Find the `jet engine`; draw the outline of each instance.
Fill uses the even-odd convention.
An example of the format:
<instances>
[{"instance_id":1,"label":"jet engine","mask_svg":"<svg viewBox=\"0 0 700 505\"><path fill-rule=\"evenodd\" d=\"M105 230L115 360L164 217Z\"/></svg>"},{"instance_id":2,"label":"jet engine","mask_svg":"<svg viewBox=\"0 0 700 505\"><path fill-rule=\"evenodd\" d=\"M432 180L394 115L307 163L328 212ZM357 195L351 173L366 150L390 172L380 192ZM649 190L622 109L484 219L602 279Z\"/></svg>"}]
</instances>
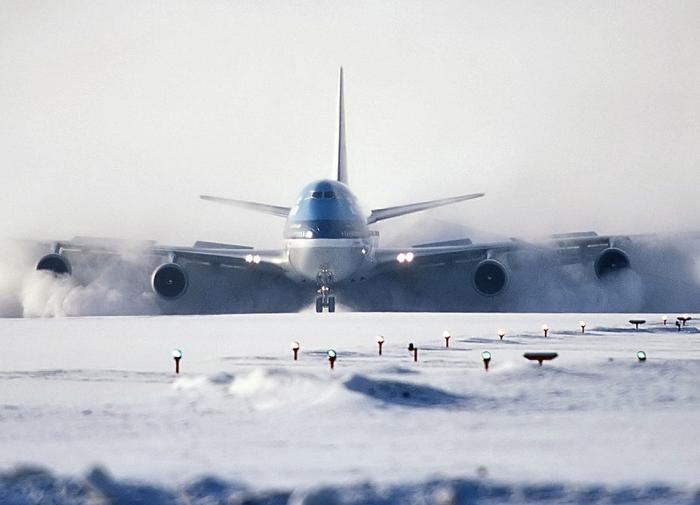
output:
<instances>
[{"instance_id":1,"label":"jet engine","mask_svg":"<svg viewBox=\"0 0 700 505\"><path fill-rule=\"evenodd\" d=\"M57 275L72 275L72 268L68 259L60 254L52 253L44 256L40 259L36 266L36 271L42 270L49 271Z\"/></svg>"},{"instance_id":2,"label":"jet engine","mask_svg":"<svg viewBox=\"0 0 700 505\"><path fill-rule=\"evenodd\" d=\"M184 295L187 290L189 283L189 278L183 267L176 263L166 263L157 267L152 274L151 281L152 290L161 297L171 300L176 299Z\"/></svg>"},{"instance_id":3,"label":"jet engine","mask_svg":"<svg viewBox=\"0 0 700 505\"><path fill-rule=\"evenodd\" d=\"M622 249L611 247L602 251L596 260L594 266L596 275L600 280L613 273L630 268L630 261L628 256Z\"/></svg>"},{"instance_id":4,"label":"jet engine","mask_svg":"<svg viewBox=\"0 0 700 505\"><path fill-rule=\"evenodd\" d=\"M474 273L473 284L477 292L485 296L495 296L505 289L509 281L509 270L505 265L493 259L487 259L480 262L477 266Z\"/></svg>"}]
</instances>

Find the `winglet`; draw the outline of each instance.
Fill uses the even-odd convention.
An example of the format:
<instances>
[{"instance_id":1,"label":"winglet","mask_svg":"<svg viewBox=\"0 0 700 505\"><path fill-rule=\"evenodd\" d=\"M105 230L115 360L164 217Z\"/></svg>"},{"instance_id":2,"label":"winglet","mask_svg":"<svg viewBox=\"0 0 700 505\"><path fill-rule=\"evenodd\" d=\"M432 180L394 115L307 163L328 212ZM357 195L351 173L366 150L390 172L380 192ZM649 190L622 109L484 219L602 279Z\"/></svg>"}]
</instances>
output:
<instances>
[{"instance_id":1,"label":"winglet","mask_svg":"<svg viewBox=\"0 0 700 505\"><path fill-rule=\"evenodd\" d=\"M343 69L341 65L339 72L338 110L338 119L336 143L336 157L335 164L337 172L336 179L344 184L348 184L348 177L346 153L345 130L344 94L343 87Z\"/></svg>"}]
</instances>

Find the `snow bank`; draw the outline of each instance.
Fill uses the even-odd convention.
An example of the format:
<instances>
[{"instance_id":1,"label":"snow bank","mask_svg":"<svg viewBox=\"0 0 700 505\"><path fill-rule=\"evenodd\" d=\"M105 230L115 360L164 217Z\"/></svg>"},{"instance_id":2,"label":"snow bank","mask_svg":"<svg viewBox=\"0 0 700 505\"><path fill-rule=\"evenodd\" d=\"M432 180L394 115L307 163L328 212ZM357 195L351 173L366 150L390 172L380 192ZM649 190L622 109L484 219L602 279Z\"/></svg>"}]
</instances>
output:
<instances>
[{"instance_id":1,"label":"snow bank","mask_svg":"<svg viewBox=\"0 0 700 505\"><path fill-rule=\"evenodd\" d=\"M140 481L115 479L102 467L93 468L83 477L61 477L39 467L20 467L0 474L0 502L4 505L37 505L50 503L54 505L112 504L137 505L207 505L220 504L275 505L394 505L415 504L458 505L507 503L511 504L544 503L569 504L697 504L700 500L700 491L675 487L661 483L653 483L643 486L572 485L555 482L543 483L513 483L493 481L487 478L471 479L439 479L386 486L369 483L351 485L329 486L297 490L250 490L239 483L212 476L204 476L179 486L172 487Z\"/></svg>"}]
</instances>

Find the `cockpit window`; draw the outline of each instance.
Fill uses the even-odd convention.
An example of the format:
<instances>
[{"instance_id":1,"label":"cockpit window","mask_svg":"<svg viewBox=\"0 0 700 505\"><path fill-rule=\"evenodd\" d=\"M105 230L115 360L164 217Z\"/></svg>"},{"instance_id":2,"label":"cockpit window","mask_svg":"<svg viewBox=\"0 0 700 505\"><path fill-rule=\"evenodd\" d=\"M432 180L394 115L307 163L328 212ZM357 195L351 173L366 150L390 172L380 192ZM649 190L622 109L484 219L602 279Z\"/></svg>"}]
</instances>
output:
<instances>
[{"instance_id":1,"label":"cockpit window","mask_svg":"<svg viewBox=\"0 0 700 505\"><path fill-rule=\"evenodd\" d=\"M337 194L333 191L312 191L311 194L311 198L314 199L335 199Z\"/></svg>"}]
</instances>

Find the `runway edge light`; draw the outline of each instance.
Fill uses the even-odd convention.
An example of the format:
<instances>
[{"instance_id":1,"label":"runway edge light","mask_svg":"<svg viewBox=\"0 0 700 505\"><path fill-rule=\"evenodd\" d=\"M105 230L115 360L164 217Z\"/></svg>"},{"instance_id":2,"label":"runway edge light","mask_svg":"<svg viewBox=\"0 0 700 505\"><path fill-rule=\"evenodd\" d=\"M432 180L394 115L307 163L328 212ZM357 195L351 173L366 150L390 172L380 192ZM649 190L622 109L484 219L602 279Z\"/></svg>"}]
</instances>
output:
<instances>
[{"instance_id":1,"label":"runway edge light","mask_svg":"<svg viewBox=\"0 0 700 505\"><path fill-rule=\"evenodd\" d=\"M450 331L446 330L442 334L445 341L445 347L448 348L449 348L449 341L451 337Z\"/></svg>"},{"instance_id":2,"label":"runway edge light","mask_svg":"<svg viewBox=\"0 0 700 505\"><path fill-rule=\"evenodd\" d=\"M482 359L484 364L485 371L489 371L489 364L491 360L492 357L490 352L488 351L483 351L481 354Z\"/></svg>"},{"instance_id":3,"label":"runway edge light","mask_svg":"<svg viewBox=\"0 0 700 505\"><path fill-rule=\"evenodd\" d=\"M335 350L331 349L327 351L327 354L331 370L335 369L334 368L335 362L337 358L337 354Z\"/></svg>"},{"instance_id":4,"label":"runway edge light","mask_svg":"<svg viewBox=\"0 0 700 505\"><path fill-rule=\"evenodd\" d=\"M300 347L300 343L297 341L293 341L290 346L293 352L293 359L296 361L298 358L298 354Z\"/></svg>"},{"instance_id":5,"label":"runway edge light","mask_svg":"<svg viewBox=\"0 0 700 505\"><path fill-rule=\"evenodd\" d=\"M183 355L182 351L180 349L176 348L177 349L173 349L172 354L175 364L175 373L178 374L180 373L180 361Z\"/></svg>"},{"instance_id":6,"label":"runway edge light","mask_svg":"<svg viewBox=\"0 0 700 505\"><path fill-rule=\"evenodd\" d=\"M417 362L418 360L418 347L411 342L408 346L408 351L413 353L414 362Z\"/></svg>"}]
</instances>

